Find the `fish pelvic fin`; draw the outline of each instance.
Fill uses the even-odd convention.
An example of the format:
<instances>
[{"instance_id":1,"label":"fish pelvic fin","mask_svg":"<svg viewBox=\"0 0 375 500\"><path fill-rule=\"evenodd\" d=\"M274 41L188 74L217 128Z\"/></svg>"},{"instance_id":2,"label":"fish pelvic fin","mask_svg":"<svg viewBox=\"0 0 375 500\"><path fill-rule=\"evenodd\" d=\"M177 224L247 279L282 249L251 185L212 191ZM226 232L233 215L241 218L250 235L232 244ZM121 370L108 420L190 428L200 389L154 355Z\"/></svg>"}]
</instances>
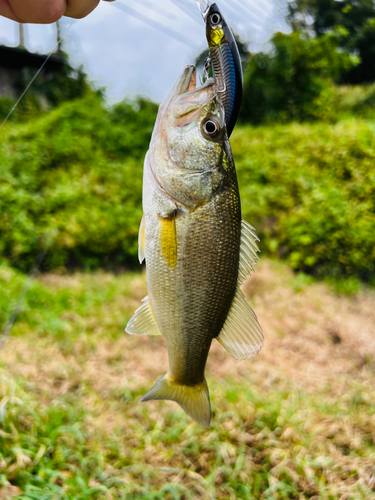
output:
<instances>
[{"instance_id":1,"label":"fish pelvic fin","mask_svg":"<svg viewBox=\"0 0 375 500\"><path fill-rule=\"evenodd\" d=\"M142 301L142 305L136 310L133 316L128 323L125 329L126 333L133 335L160 335L161 333L155 320L148 296L146 296Z\"/></svg>"},{"instance_id":2,"label":"fish pelvic fin","mask_svg":"<svg viewBox=\"0 0 375 500\"><path fill-rule=\"evenodd\" d=\"M153 400L169 400L177 402L188 415L200 425L206 428L209 427L211 419L211 410L208 387L206 380L196 385L192 386L183 385L172 380L167 373L163 378L161 378L147 394L142 398L142 402Z\"/></svg>"}]
</instances>

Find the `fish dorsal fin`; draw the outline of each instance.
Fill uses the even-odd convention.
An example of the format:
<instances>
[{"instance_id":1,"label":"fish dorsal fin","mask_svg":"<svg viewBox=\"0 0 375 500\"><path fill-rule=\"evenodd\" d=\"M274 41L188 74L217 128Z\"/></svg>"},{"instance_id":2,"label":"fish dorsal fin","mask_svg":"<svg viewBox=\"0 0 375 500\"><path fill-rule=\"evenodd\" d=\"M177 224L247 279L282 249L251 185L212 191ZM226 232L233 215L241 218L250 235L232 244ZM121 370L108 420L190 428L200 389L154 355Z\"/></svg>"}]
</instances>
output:
<instances>
[{"instance_id":1,"label":"fish dorsal fin","mask_svg":"<svg viewBox=\"0 0 375 500\"><path fill-rule=\"evenodd\" d=\"M244 283L249 275L254 271L254 267L253 267L258 259L259 259L256 253L260 251L256 243L259 240L255 234L255 229L242 218L241 227L241 242L240 255L239 270L238 281L240 286Z\"/></svg>"},{"instance_id":2,"label":"fish dorsal fin","mask_svg":"<svg viewBox=\"0 0 375 500\"><path fill-rule=\"evenodd\" d=\"M246 301L244 295L238 287L225 323L218 338L217 339L229 353L233 357L238 360L242 360L251 358L257 355L263 346L264 340L263 334L255 313Z\"/></svg>"},{"instance_id":3,"label":"fish dorsal fin","mask_svg":"<svg viewBox=\"0 0 375 500\"><path fill-rule=\"evenodd\" d=\"M149 301L148 296L146 296L142 301L142 305L136 310L133 316L128 323L125 330L128 334L135 335L140 335L144 334L153 335L159 335L161 334L154 317Z\"/></svg>"},{"instance_id":4,"label":"fish dorsal fin","mask_svg":"<svg viewBox=\"0 0 375 500\"><path fill-rule=\"evenodd\" d=\"M145 257L145 218L143 214L142 219L140 225L138 237L138 255L139 261L142 265L142 263Z\"/></svg>"}]
</instances>

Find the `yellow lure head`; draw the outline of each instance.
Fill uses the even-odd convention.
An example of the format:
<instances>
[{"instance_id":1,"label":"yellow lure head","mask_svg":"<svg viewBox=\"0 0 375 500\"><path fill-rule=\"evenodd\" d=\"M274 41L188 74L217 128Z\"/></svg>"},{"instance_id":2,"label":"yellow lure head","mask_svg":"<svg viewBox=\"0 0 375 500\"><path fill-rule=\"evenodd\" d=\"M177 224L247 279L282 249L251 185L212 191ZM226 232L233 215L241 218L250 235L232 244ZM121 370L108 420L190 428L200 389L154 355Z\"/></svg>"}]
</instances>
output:
<instances>
[{"instance_id":1,"label":"yellow lure head","mask_svg":"<svg viewBox=\"0 0 375 500\"><path fill-rule=\"evenodd\" d=\"M225 41L225 32L226 24L225 20L215 2L214 4L211 4L209 9L205 15L206 29L206 35L210 49L218 46Z\"/></svg>"},{"instance_id":2,"label":"yellow lure head","mask_svg":"<svg viewBox=\"0 0 375 500\"><path fill-rule=\"evenodd\" d=\"M212 48L221 44L224 38L224 33L222 29L223 28L214 28L216 29L211 29L208 34L209 45L211 49Z\"/></svg>"}]
</instances>

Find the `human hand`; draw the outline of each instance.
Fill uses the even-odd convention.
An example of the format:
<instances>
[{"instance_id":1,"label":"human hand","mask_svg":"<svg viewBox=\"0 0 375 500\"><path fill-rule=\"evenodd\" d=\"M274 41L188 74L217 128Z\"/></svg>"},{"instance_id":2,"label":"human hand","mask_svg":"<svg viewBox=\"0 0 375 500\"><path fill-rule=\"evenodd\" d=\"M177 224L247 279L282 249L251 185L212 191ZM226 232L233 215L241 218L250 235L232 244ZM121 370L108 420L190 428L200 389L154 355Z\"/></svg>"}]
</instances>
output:
<instances>
[{"instance_id":1,"label":"human hand","mask_svg":"<svg viewBox=\"0 0 375 500\"><path fill-rule=\"evenodd\" d=\"M52 23L60 19L63 15L74 18L82 18L86 16L97 7L99 0L0 0L0 15L21 23L30 23L47 24Z\"/></svg>"}]
</instances>

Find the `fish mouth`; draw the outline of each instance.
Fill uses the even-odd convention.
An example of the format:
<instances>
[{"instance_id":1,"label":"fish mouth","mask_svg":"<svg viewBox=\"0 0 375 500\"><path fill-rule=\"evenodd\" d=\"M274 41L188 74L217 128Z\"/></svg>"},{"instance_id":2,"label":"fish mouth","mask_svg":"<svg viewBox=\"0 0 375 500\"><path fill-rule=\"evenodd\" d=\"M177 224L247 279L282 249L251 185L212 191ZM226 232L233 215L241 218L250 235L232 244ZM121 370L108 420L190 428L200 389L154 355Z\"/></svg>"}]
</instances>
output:
<instances>
[{"instance_id":1,"label":"fish mouth","mask_svg":"<svg viewBox=\"0 0 375 500\"><path fill-rule=\"evenodd\" d=\"M180 78L176 85L176 89L175 96L181 95L196 89L197 79L196 67L194 65L190 65L185 68Z\"/></svg>"},{"instance_id":2,"label":"fish mouth","mask_svg":"<svg viewBox=\"0 0 375 500\"><path fill-rule=\"evenodd\" d=\"M209 78L197 88L197 71L195 65L189 65L184 70L177 81L171 93L170 98L176 100L202 101L202 96L208 96L212 98L214 94L217 94L216 84L213 78Z\"/></svg>"},{"instance_id":3,"label":"fish mouth","mask_svg":"<svg viewBox=\"0 0 375 500\"><path fill-rule=\"evenodd\" d=\"M189 65L184 70L175 84L169 97L166 102L162 104L160 116L163 114L170 117L175 120L174 124L179 127L187 125L193 122L200 122L202 113L204 108L215 102L218 97L215 82L213 78L209 78L204 84L197 86L197 73L195 65Z\"/></svg>"},{"instance_id":4,"label":"fish mouth","mask_svg":"<svg viewBox=\"0 0 375 500\"><path fill-rule=\"evenodd\" d=\"M195 65L189 65L184 70L175 85L172 94L176 101L185 102L198 102L202 103L206 100L211 99L217 92L216 85L213 78L209 78L198 87L197 84L197 71Z\"/></svg>"}]
</instances>

